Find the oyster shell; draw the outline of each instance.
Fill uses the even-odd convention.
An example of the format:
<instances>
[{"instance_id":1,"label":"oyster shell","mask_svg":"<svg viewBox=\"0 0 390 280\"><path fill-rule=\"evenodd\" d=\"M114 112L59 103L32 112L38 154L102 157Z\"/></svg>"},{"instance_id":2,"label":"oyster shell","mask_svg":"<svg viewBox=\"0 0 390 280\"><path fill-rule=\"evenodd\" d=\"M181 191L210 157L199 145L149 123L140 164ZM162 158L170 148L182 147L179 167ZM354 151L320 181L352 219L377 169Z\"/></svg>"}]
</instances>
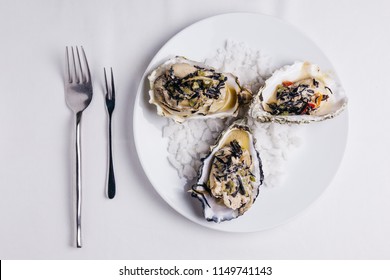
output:
<instances>
[{"instance_id":1,"label":"oyster shell","mask_svg":"<svg viewBox=\"0 0 390 280\"><path fill-rule=\"evenodd\" d=\"M169 117L180 123L189 118L216 117L222 118L232 116L237 116L240 103L250 100L252 95L249 91L241 87L236 76L229 73L221 73L212 68L197 62L189 60L183 57L176 57L167 61L152 72L149 76L150 88L149 92L150 98L149 103L156 105L158 114L164 116Z\"/></svg>"},{"instance_id":2,"label":"oyster shell","mask_svg":"<svg viewBox=\"0 0 390 280\"><path fill-rule=\"evenodd\" d=\"M292 65L286 66L276 71L270 78L266 80L265 84L260 90L258 95L253 101L250 107L249 113L252 117L264 122L271 121L282 123L306 123L325 120L336 116L343 111L347 104L347 98L344 91L328 74L321 71L318 66L307 62L297 62Z\"/></svg>"},{"instance_id":3,"label":"oyster shell","mask_svg":"<svg viewBox=\"0 0 390 280\"><path fill-rule=\"evenodd\" d=\"M210 153L203 161L197 182L192 188L191 192L193 196L198 198L202 203L205 218L209 221L219 222L236 218L242 215L251 207L259 193L259 188L262 183L264 178L261 161L258 153L255 148L255 140L247 125L241 120L234 123L220 135L215 145L210 148Z\"/></svg>"}]
</instances>

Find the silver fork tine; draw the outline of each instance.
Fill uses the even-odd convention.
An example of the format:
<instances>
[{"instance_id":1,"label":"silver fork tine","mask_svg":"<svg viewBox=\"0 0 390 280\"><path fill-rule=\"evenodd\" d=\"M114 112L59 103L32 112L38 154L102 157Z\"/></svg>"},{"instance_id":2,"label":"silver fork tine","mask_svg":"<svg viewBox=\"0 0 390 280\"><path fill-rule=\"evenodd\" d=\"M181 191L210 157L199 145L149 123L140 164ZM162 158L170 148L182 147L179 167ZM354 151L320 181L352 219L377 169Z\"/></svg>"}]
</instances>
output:
<instances>
[{"instance_id":1,"label":"silver fork tine","mask_svg":"<svg viewBox=\"0 0 390 280\"><path fill-rule=\"evenodd\" d=\"M76 50L78 61L80 72L80 76L79 74L80 80L80 82L86 82L86 76L84 80L84 75L85 77L81 61L79 51L79 49L76 45ZM84 60L86 61L85 58Z\"/></svg>"},{"instance_id":2,"label":"silver fork tine","mask_svg":"<svg viewBox=\"0 0 390 280\"><path fill-rule=\"evenodd\" d=\"M73 77L76 82L76 83L80 83L80 81L79 77L77 73L77 70L74 51L73 45L71 48L72 52L72 59L73 65L74 75Z\"/></svg>"},{"instance_id":3,"label":"silver fork tine","mask_svg":"<svg viewBox=\"0 0 390 280\"><path fill-rule=\"evenodd\" d=\"M70 83L72 83L71 73L70 70L69 59L69 55L68 46L66 46L66 51L65 55L66 59L66 69L68 81Z\"/></svg>"},{"instance_id":4,"label":"silver fork tine","mask_svg":"<svg viewBox=\"0 0 390 280\"><path fill-rule=\"evenodd\" d=\"M84 60L86 68L87 74L85 76L89 79L85 81L87 82L90 82L91 80L91 76L89 67L88 63L84 50L84 49L81 45L81 48L83 55Z\"/></svg>"},{"instance_id":5,"label":"silver fork tine","mask_svg":"<svg viewBox=\"0 0 390 280\"><path fill-rule=\"evenodd\" d=\"M109 100L115 99L115 90L114 79L112 67L110 68L111 74L111 83L110 88L109 90L108 84L109 84L107 80L106 70L104 67L104 74L105 82L106 94Z\"/></svg>"},{"instance_id":6,"label":"silver fork tine","mask_svg":"<svg viewBox=\"0 0 390 280\"><path fill-rule=\"evenodd\" d=\"M114 79L112 67L111 68L111 95L110 99L115 99L115 92Z\"/></svg>"},{"instance_id":7,"label":"silver fork tine","mask_svg":"<svg viewBox=\"0 0 390 280\"><path fill-rule=\"evenodd\" d=\"M108 84L107 79L106 73L106 69L104 67L104 77L105 81L106 95L109 96Z\"/></svg>"}]
</instances>

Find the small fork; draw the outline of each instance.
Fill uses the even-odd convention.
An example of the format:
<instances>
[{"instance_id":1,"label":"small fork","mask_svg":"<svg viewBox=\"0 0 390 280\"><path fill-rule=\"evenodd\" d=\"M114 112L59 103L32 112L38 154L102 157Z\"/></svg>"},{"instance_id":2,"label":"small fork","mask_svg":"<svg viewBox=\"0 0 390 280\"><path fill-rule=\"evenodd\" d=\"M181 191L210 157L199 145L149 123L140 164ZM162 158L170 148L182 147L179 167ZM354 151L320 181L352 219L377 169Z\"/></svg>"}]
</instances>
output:
<instances>
[{"instance_id":1,"label":"small fork","mask_svg":"<svg viewBox=\"0 0 390 280\"><path fill-rule=\"evenodd\" d=\"M108 122L109 154L109 160L108 181L107 194L110 199L114 199L116 192L116 184L115 180L113 164L112 149L112 114L114 110L115 106L115 90L113 72L112 68L110 68L111 72L111 83L110 87L107 79L106 70L104 67L105 89L106 87L105 101L109 119L108 118Z\"/></svg>"},{"instance_id":2,"label":"small fork","mask_svg":"<svg viewBox=\"0 0 390 280\"><path fill-rule=\"evenodd\" d=\"M92 99L93 92L90 71L85 53L83 47L81 47L81 55L78 47L70 48L66 47L66 73L67 77L65 80L65 96L67 105L74 113L76 122L75 131L75 144L76 160L75 164L76 204L76 245L78 248L82 248L81 235L81 197L82 193L81 182L81 143L80 128L82 113L88 106Z\"/></svg>"}]
</instances>

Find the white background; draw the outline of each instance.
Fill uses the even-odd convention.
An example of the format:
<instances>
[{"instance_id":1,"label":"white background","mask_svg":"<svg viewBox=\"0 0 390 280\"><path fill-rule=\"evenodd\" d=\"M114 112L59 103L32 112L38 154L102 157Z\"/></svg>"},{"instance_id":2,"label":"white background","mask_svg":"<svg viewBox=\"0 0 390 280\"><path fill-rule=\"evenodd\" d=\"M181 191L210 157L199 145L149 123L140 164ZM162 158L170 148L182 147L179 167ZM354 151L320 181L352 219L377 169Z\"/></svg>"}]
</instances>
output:
<instances>
[{"instance_id":1,"label":"white background","mask_svg":"<svg viewBox=\"0 0 390 280\"><path fill-rule=\"evenodd\" d=\"M390 259L390 163L388 105L390 101L389 92L390 36L388 32L390 5L388 1L313 1L209 0L187 1L182 0L96 1L0 0L0 228L0 259ZM333 64L349 96L349 137L346 152L338 173L323 195L308 209L288 223L267 231L243 234L224 233L205 228L191 222L170 208L155 191L144 174L137 157L132 134L132 110L138 84L149 62L162 45L173 35L188 25L212 15L240 11L261 13L279 17L303 31L321 48ZM64 49L65 45L84 45L94 78L94 99L84 114L82 127L84 202L83 207L84 245L82 249L74 249L72 222L71 175L72 114L65 104L63 84ZM117 197L111 201L104 197L106 170L106 115L104 109L102 69L105 65L114 67L117 89L117 104L114 119L116 177L118 186ZM262 36L259 29L253 36Z\"/></svg>"}]
</instances>

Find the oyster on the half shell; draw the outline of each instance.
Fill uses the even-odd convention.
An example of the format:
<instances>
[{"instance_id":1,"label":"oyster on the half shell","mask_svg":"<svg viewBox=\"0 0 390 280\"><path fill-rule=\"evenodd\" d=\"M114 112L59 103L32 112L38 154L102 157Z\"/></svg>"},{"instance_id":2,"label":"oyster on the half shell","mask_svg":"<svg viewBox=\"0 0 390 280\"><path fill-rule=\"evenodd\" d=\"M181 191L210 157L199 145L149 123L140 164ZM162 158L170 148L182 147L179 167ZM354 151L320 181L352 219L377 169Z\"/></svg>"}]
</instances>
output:
<instances>
[{"instance_id":1,"label":"oyster on the half shell","mask_svg":"<svg viewBox=\"0 0 390 280\"><path fill-rule=\"evenodd\" d=\"M199 176L197 182L192 188L191 192L193 196L198 198L202 203L204 215L208 221L220 222L233 219L244 214L253 204L259 192L259 188L263 181L264 176L262 169L262 164L258 153L255 148L255 140L247 125L243 124L243 121L237 121L220 135L215 145L210 148L210 153L203 161L199 171Z\"/></svg>"},{"instance_id":2,"label":"oyster on the half shell","mask_svg":"<svg viewBox=\"0 0 390 280\"><path fill-rule=\"evenodd\" d=\"M212 68L197 62L189 60L183 57L176 57L167 61L152 72L149 76L150 87L149 94L150 98L149 103L156 105L158 114L164 116L169 117L180 123L189 118L210 117L217 117L222 118L232 116L237 116L239 105L244 102L248 102L252 95L249 91L241 86L237 77L229 73L225 73L219 72Z\"/></svg>"},{"instance_id":3,"label":"oyster on the half shell","mask_svg":"<svg viewBox=\"0 0 390 280\"><path fill-rule=\"evenodd\" d=\"M315 121L320 121L334 117L344 110L347 104L347 98L344 91L329 74L324 72L316 65L306 62L298 62L284 67L274 72L272 76L266 80L265 84L260 90L258 95L253 101L250 108L249 113L252 117L264 122L271 121L282 123L288 122L293 123L307 123Z\"/></svg>"}]
</instances>

